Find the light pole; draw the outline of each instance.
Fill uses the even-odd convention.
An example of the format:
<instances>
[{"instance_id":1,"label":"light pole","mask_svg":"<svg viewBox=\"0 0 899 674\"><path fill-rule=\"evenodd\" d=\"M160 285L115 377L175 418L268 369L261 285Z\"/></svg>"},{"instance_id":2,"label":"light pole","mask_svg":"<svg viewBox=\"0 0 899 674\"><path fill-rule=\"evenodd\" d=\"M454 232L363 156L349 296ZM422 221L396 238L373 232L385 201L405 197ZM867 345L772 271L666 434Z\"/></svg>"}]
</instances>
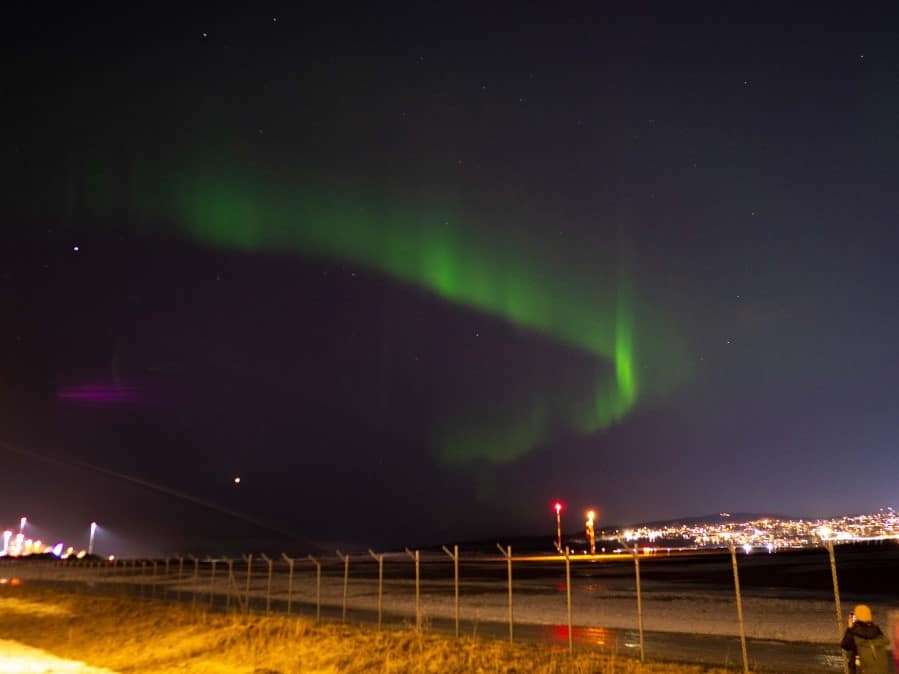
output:
<instances>
[{"instance_id":1,"label":"light pole","mask_svg":"<svg viewBox=\"0 0 899 674\"><path fill-rule=\"evenodd\" d=\"M98 526L95 521L90 523L90 531L88 551L88 556L93 554L95 535Z\"/></svg>"},{"instance_id":2,"label":"light pole","mask_svg":"<svg viewBox=\"0 0 899 674\"><path fill-rule=\"evenodd\" d=\"M589 544L589 550L591 555L595 555L595 513L593 510L589 510L586 514L587 518L585 523L586 529L586 534Z\"/></svg>"},{"instance_id":3,"label":"light pole","mask_svg":"<svg viewBox=\"0 0 899 674\"><path fill-rule=\"evenodd\" d=\"M558 551L562 554L562 544L561 521L560 515L563 505L558 501L554 504L554 508L556 516L556 546Z\"/></svg>"}]
</instances>

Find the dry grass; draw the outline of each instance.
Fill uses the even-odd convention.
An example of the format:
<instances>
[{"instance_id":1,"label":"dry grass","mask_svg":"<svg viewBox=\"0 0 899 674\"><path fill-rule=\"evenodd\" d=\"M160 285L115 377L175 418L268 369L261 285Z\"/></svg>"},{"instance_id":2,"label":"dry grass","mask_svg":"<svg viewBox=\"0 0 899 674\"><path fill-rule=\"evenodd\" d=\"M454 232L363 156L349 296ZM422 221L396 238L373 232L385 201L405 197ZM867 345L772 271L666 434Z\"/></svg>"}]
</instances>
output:
<instances>
[{"instance_id":1,"label":"dry grass","mask_svg":"<svg viewBox=\"0 0 899 674\"><path fill-rule=\"evenodd\" d=\"M181 672L269 674L367 672L425 674L516 673L533 672L539 674L624 674L724 672L719 669L658 663L642 665L634 660L596 653L580 653L573 657L547 648L467 638L460 639L410 631L378 633L372 630L329 624L317 624L301 618L243 616L195 611L186 606L158 604L99 596L73 595L21 587L0 590L0 635L44 649L56 655L123 672L169 673Z\"/></svg>"}]
</instances>

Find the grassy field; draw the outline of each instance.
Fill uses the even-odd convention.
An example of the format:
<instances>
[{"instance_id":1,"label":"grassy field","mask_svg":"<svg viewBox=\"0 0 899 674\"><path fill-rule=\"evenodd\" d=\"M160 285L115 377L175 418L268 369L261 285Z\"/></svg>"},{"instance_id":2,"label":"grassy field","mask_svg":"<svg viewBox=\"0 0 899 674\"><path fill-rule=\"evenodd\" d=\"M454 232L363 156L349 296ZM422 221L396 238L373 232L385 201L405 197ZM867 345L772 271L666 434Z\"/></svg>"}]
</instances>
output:
<instances>
[{"instance_id":1,"label":"grassy field","mask_svg":"<svg viewBox=\"0 0 899 674\"><path fill-rule=\"evenodd\" d=\"M587 652L572 656L543 647L467 638L461 639L411 631L384 632L332 624L317 624L305 619L212 613L183 606L100 596L67 594L23 587L1 586L0 591L0 637L48 650L51 654L122 672L249 674L359 672L459 674L466 673L534 673L632 674L649 673L694 674L725 670L660 663L641 664L631 659Z\"/></svg>"}]
</instances>

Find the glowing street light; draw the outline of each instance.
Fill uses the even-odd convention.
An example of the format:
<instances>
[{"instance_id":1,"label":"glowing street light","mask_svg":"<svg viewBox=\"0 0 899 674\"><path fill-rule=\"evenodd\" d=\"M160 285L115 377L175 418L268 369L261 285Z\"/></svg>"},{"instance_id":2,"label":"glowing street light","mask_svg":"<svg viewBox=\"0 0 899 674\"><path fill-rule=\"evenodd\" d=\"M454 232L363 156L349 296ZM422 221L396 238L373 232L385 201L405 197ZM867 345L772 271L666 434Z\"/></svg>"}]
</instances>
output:
<instances>
[{"instance_id":1,"label":"glowing street light","mask_svg":"<svg viewBox=\"0 0 899 674\"><path fill-rule=\"evenodd\" d=\"M556 546L559 552L562 553L562 542L561 523L560 514L563 507L561 503L557 501L554 505L554 508L556 516L556 535Z\"/></svg>"},{"instance_id":2,"label":"glowing street light","mask_svg":"<svg viewBox=\"0 0 899 674\"><path fill-rule=\"evenodd\" d=\"M595 555L595 519L596 515L594 510L589 510L586 514L587 519L585 523L586 529L586 534L589 544L590 554Z\"/></svg>"},{"instance_id":3,"label":"glowing street light","mask_svg":"<svg viewBox=\"0 0 899 674\"><path fill-rule=\"evenodd\" d=\"M90 533L88 551L88 556L93 554L95 534L98 526L95 521L90 523Z\"/></svg>"}]
</instances>

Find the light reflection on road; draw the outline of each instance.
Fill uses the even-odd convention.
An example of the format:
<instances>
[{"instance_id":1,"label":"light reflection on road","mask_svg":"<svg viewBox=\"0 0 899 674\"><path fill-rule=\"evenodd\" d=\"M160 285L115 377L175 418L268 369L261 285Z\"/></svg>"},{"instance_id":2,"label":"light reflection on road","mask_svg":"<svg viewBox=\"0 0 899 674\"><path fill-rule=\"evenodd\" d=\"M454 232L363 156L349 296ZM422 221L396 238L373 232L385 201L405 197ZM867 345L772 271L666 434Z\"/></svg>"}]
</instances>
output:
<instances>
[{"instance_id":1,"label":"light reflection on road","mask_svg":"<svg viewBox=\"0 0 899 674\"><path fill-rule=\"evenodd\" d=\"M572 640L576 643L604 647L615 643L616 637L615 633L603 627L585 626L572 626ZM548 625L543 627L543 636L554 645L563 644L567 647L569 634L567 625Z\"/></svg>"}]
</instances>

